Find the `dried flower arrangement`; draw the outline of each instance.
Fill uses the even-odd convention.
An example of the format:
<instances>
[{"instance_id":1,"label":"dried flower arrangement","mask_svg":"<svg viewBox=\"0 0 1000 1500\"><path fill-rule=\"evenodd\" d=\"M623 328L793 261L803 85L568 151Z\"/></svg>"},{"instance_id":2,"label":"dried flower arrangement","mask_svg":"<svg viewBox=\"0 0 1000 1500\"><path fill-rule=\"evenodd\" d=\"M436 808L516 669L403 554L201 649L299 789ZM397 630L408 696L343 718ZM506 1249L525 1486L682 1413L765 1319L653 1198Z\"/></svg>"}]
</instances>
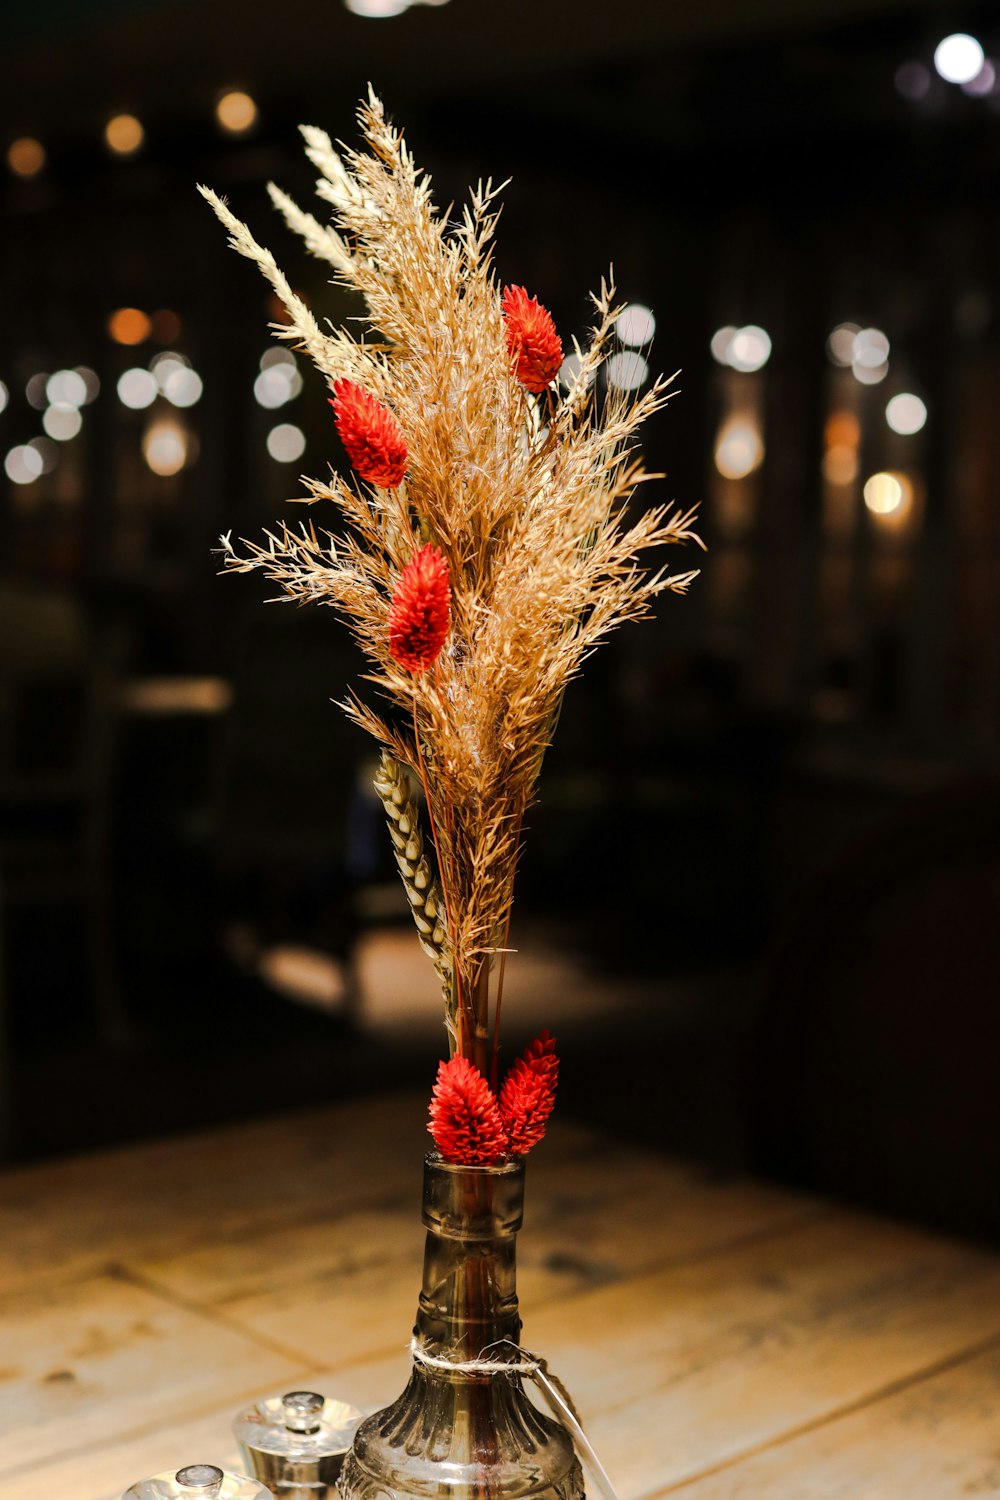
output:
<instances>
[{"instance_id":1,"label":"dried flower arrangement","mask_svg":"<svg viewBox=\"0 0 1000 1500\"><path fill-rule=\"evenodd\" d=\"M404 139L372 92L358 111L367 151L338 154L322 130L302 128L308 157L321 174L317 193L332 207L335 227L321 223L271 184L271 199L311 252L366 301L370 331L360 337L320 326L265 250L215 193L200 188L229 232L231 246L258 265L289 314L274 334L309 354L331 388L334 422L358 481L305 479L305 502L335 508L337 533L311 521L266 533L262 542L221 541L227 570L261 570L291 600L335 605L372 664L369 677L392 708L380 713L352 693L343 708L383 749L376 782L419 937L440 976L451 1057L440 1069L431 1106L431 1132L444 1159L473 1165L524 1153L541 1138L553 1101L558 1063L547 1031L515 1063L497 1095L497 1061L505 960L523 824L567 686L592 650L620 623L645 616L657 594L684 591L696 574L651 570L639 561L645 550L694 540L692 516L657 507L630 514L627 502L649 476L635 452L637 430L669 397L662 378L637 397L612 389L598 402L595 379L610 350L618 311L610 279L594 299L597 323L560 390L563 347L550 313L521 286L499 289L490 259L498 189L480 183L455 226L433 207L429 178L417 169ZM421 783L433 855L425 844L407 766Z\"/></svg>"}]
</instances>

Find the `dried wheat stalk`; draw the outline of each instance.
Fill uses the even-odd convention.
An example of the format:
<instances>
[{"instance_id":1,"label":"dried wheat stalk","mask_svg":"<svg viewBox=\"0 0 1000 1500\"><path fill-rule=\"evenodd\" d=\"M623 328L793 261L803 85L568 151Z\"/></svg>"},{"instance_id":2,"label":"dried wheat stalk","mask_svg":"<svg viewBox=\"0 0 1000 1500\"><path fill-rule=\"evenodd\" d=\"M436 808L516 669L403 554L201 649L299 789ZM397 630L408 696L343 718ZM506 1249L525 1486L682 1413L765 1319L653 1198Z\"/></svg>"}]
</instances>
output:
<instances>
[{"instance_id":1,"label":"dried wheat stalk","mask_svg":"<svg viewBox=\"0 0 1000 1500\"><path fill-rule=\"evenodd\" d=\"M640 559L645 550L694 540L691 516L659 506L632 513L627 504L647 475L635 450L639 428L667 400L669 382L661 379L637 398L613 392L598 406L594 379L607 356L618 309L610 280L595 298L596 324L568 392L531 395L512 377L490 248L498 211L492 184L478 186L456 227L433 208L429 179L416 168L405 141L372 93L358 112L367 151L338 155L323 132L304 128L308 155L322 174L318 192L334 209L335 229L322 225L274 187L271 196L288 223L366 303L371 331L359 340L341 329L322 329L264 249L215 195L201 188L228 230L233 247L257 264L289 312L275 335L307 351L329 382L348 376L395 413L410 451L406 480L392 491L339 478L304 480L308 502L320 505L336 529L286 525L238 548L223 538L224 565L237 571L259 569L291 599L336 605L370 660L370 679L397 712L385 715L353 695L343 707L394 759L422 775L438 860L462 1051L483 1066L489 1037L489 970L505 944L522 826L565 689L594 647L622 622L644 617L657 594L685 591L695 573L648 569ZM402 670L388 653L387 622L392 590L417 546L429 538L449 562L452 633L433 670L416 677Z\"/></svg>"}]
</instances>

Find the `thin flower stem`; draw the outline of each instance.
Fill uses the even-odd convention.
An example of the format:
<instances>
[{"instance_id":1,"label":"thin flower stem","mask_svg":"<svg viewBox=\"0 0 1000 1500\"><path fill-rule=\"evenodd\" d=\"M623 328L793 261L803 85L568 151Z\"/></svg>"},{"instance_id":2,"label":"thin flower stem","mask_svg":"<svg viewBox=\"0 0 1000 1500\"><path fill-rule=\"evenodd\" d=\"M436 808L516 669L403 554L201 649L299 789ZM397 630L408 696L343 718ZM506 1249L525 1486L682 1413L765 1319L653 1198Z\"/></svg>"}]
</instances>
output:
<instances>
[{"instance_id":1,"label":"thin flower stem","mask_svg":"<svg viewBox=\"0 0 1000 1500\"><path fill-rule=\"evenodd\" d=\"M464 1008L467 1006L461 972L456 959L453 937L454 930L449 886L439 844L436 823L422 748L418 716L416 685L414 680L412 699L412 710L414 737L418 765L417 769L424 795L429 827L436 858L447 927L452 950L453 973L459 1019L459 1051L467 1055L463 1037Z\"/></svg>"}]
</instances>

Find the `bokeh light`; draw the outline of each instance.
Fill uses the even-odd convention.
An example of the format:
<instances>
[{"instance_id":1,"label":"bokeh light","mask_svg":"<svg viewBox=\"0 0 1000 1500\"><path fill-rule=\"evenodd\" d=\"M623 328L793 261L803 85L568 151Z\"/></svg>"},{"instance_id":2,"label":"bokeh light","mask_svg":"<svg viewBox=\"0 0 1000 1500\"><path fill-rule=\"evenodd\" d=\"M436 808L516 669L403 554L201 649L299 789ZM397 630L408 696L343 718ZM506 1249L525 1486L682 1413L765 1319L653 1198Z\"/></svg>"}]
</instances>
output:
<instances>
[{"instance_id":1,"label":"bokeh light","mask_svg":"<svg viewBox=\"0 0 1000 1500\"><path fill-rule=\"evenodd\" d=\"M88 405L94 401L100 392L100 381L95 371L88 366L79 366L75 368L75 372L84 383L85 391L83 404Z\"/></svg>"},{"instance_id":2,"label":"bokeh light","mask_svg":"<svg viewBox=\"0 0 1000 1500\"><path fill-rule=\"evenodd\" d=\"M163 393L168 401L178 408L189 408L199 401L203 392L203 383L201 377L195 370L184 365L174 365L165 376L162 387Z\"/></svg>"},{"instance_id":3,"label":"bokeh light","mask_svg":"<svg viewBox=\"0 0 1000 1500\"><path fill-rule=\"evenodd\" d=\"M0 380L0 414L6 409L9 401L9 394L7 386Z\"/></svg>"},{"instance_id":4,"label":"bokeh light","mask_svg":"<svg viewBox=\"0 0 1000 1500\"><path fill-rule=\"evenodd\" d=\"M282 423L271 429L267 437L266 444L269 455L277 462L288 463L297 461L304 452L306 444L305 435L299 427L289 423Z\"/></svg>"},{"instance_id":5,"label":"bokeh light","mask_svg":"<svg viewBox=\"0 0 1000 1500\"><path fill-rule=\"evenodd\" d=\"M721 364L728 364L728 349L737 329L734 325L725 325L714 333L710 342L711 353L716 361Z\"/></svg>"},{"instance_id":6,"label":"bokeh light","mask_svg":"<svg viewBox=\"0 0 1000 1500\"><path fill-rule=\"evenodd\" d=\"M158 309L151 314L151 329L153 340L162 345L169 345L175 343L180 337L182 330L181 320L175 312L169 309Z\"/></svg>"},{"instance_id":7,"label":"bokeh light","mask_svg":"<svg viewBox=\"0 0 1000 1500\"><path fill-rule=\"evenodd\" d=\"M169 477L178 473L185 465L188 455L187 433L177 420L169 417L154 422L148 427L143 437L142 448L144 459L153 473L162 477Z\"/></svg>"},{"instance_id":8,"label":"bokeh light","mask_svg":"<svg viewBox=\"0 0 1000 1500\"><path fill-rule=\"evenodd\" d=\"M251 129L257 120L258 112L257 105L250 95L240 90L229 90L221 96L216 105L216 118L222 129L231 134L241 134Z\"/></svg>"},{"instance_id":9,"label":"bokeh light","mask_svg":"<svg viewBox=\"0 0 1000 1500\"><path fill-rule=\"evenodd\" d=\"M49 377L45 386L45 393L48 403L58 406L78 408L85 404L87 399L87 386L81 375L76 370L60 370Z\"/></svg>"},{"instance_id":10,"label":"bokeh light","mask_svg":"<svg viewBox=\"0 0 1000 1500\"><path fill-rule=\"evenodd\" d=\"M21 137L12 142L7 151L7 160L10 170L17 176L24 178L33 177L42 171L46 162L46 152L41 142L32 137ZM14 482L28 482L22 480Z\"/></svg>"},{"instance_id":11,"label":"bokeh light","mask_svg":"<svg viewBox=\"0 0 1000 1500\"><path fill-rule=\"evenodd\" d=\"M986 58L978 74L967 82L961 84L962 91L972 97L987 97L996 91L997 77L996 67L992 59Z\"/></svg>"},{"instance_id":12,"label":"bokeh light","mask_svg":"<svg viewBox=\"0 0 1000 1500\"><path fill-rule=\"evenodd\" d=\"M119 378L117 385L118 398L129 409L140 410L149 407L156 399L159 392L157 380L150 371L138 366L125 371Z\"/></svg>"},{"instance_id":13,"label":"bokeh light","mask_svg":"<svg viewBox=\"0 0 1000 1500\"><path fill-rule=\"evenodd\" d=\"M60 451L57 443L46 437L36 437L29 442L28 446L39 455L42 463L42 474L51 473L57 465Z\"/></svg>"},{"instance_id":14,"label":"bokeh light","mask_svg":"<svg viewBox=\"0 0 1000 1500\"><path fill-rule=\"evenodd\" d=\"M655 318L650 308L638 303L626 305L616 321L615 326L616 334L622 343L631 347L640 348L650 343L655 334L656 326Z\"/></svg>"},{"instance_id":15,"label":"bokeh light","mask_svg":"<svg viewBox=\"0 0 1000 1500\"><path fill-rule=\"evenodd\" d=\"M865 483L863 491L864 502L869 511L876 516L886 516L900 513L909 507L912 500L912 486L906 476L895 472L881 471L872 475Z\"/></svg>"},{"instance_id":16,"label":"bokeh light","mask_svg":"<svg viewBox=\"0 0 1000 1500\"><path fill-rule=\"evenodd\" d=\"M916 61L907 61L900 65L895 74L895 87L900 96L912 102L919 102L927 96L931 85L931 74L923 63Z\"/></svg>"},{"instance_id":17,"label":"bokeh light","mask_svg":"<svg viewBox=\"0 0 1000 1500\"><path fill-rule=\"evenodd\" d=\"M4 465L6 474L13 484L26 485L35 481L43 472L43 457L29 445L21 445L11 449L6 455Z\"/></svg>"},{"instance_id":18,"label":"bokeh light","mask_svg":"<svg viewBox=\"0 0 1000 1500\"><path fill-rule=\"evenodd\" d=\"M715 451L715 461L718 472L726 479L737 480L745 478L759 466L764 456L764 447L758 428L749 418L741 417L728 421L719 433Z\"/></svg>"},{"instance_id":19,"label":"bokeh light","mask_svg":"<svg viewBox=\"0 0 1000 1500\"><path fill-rule=\"evenodd\" d=\"M59 405L53 405L46 409L42 417L42 424L47 436L60 442L69 441L78 435L82 426L82 416L77 408Z\"/></svg>"},{"instance_id":20,"label":"bokeh light","mask_svg":"<svg viewBox=\"0 0 1000 1500\"><path fill-rule=\"evenodd\" d=\"M966 33L954 33L942 39L934 51L934 65L939 75L947 82L955 84L965 84L976 78L982 69L985 59L983 48L977 39Z\"/></svg>"},{"instance_id":21,"label":"bokeh light","mask_svg":"<svg viewBox=\"0 0 1000 1500\"><path fill-rule=\"evenodd\" d=\"M409 7L411 0L344 0L345 8L353 14L368 18L388 18L400 15Z\"/></svg>"},{"instance_id":22,"label":"bokeh light","mask_svg":"<svg viewBox=\"0 0 1000 1500\"><path fill-rule=\"evenodd\" d=\"M266 367L262 367L254 382L254 396L259 405L268 409L275 409L294 399L301 392L303 381L293 357L281 350L268 352L275 355L286 354L286 358L269 362Z\"/></svg>"},{"instance_id":23,"label":"bokeh light","mask_svg":"<svg viewBox=\"0 0 1000 1500\"><path fill-rule=\"evenodd\" d=\"M836 326L828 337L826 347L828 357L833 364L846 368L852 365L855 338L861 330L859 325L849 322L845 322Z\"/></svg>"},{"instance_id":24,"label":"bokeh light","mask_svg":"<svg viewBox=\"0 0 1000 1500\"><path fill-rule=\"evenodd\" d=\"M108 120L104 130L105 143L111 152L119 156L131 156L140 150L146 136L141 122L133 115L126 113L120 113Z\"/></svg>"},{"instance_id":25,"label":"bokeh light","mask_svg":"<svg viewBox=\"0 0 1000 1500\"><path fill-rule=\"evenodd\" d=\"M649 365L639 352L629 351L615 354L608 359L606 366L606 376L609 387L623 391L635 390L642 386L649 377Z\"/></svg>"},{"instance_id":26,"label":"bokeh light","mask_svg":"<svg viewBox=\"0 0 1000 1500\"><path fill-rule=\"evenodd\" d=\"M927 418L927 406L920 397L911 393L901 393L891 397L886 406L886 421L891 429L900 435L911 435L920 431L925 425Z\"/></svg>"},{"instance_id":27,"label":"bokeh light","mask_svg":"<svg viewBox=\"0 0 1000 1500\"><path fill-rule=\"evenodd\" d=\"M44 410L48 402L46 391L49 376L48 372L39 372L28 379L25 388L25 395L29 404L36 410Z\"/></svg>"},{"instance_id":28,"label":"bokeh light","mask_svg":"<svg viewBox=\"0 0 1000 1500\"><path fill-rule=\"evenodd\" d=\"M846 444L833 444L825 452L822 463L823 475L827 482L837 487L852 484L857 477L859 466L857 448Z\"/></svg>"},{"instance_id":29,"label":"bokeh light","mask_svg":"<svg viewBox=\"0 0 1000 1500\"><path fill-rule=\"evenodd\" d=\"M110 337L117 343L128 346L140 345L149 338L152 330L150 318L142 310L132 307L123 307L115 311L109 318L107 327Z\"/></svg>"}]
</instances>

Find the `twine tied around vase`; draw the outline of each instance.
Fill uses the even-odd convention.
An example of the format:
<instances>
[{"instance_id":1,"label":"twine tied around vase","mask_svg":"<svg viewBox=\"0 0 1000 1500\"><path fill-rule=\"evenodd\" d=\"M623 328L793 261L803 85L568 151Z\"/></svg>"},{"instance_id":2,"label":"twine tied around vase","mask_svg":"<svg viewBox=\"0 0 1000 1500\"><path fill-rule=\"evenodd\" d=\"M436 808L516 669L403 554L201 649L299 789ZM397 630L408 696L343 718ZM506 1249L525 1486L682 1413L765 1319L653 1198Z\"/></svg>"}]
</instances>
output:
<instances>
[{"instance_id":1,"label":"twine tied around vase","mask_svg":"<svg viewBox=\"0 0 1000 1500\"><path fill-rule=\"evenodd\" d=\"M582 1462L596 1482L604 1500L618 1500L618 1496L585 1431L568 1392L562 1382L550 1373L545 1360L510 1340L500 1339L486 1346L475 1359L460 1360L432 1354L414 1336L409 1345L410 1353L416 1362L432 1369L474 1375L522 1375L534 1381L539 1388L553 1416L567 1427ZM514 1350L516 1359L488 1358L490 1352L504 1347Z\"/></svg>"}]
</instances>

